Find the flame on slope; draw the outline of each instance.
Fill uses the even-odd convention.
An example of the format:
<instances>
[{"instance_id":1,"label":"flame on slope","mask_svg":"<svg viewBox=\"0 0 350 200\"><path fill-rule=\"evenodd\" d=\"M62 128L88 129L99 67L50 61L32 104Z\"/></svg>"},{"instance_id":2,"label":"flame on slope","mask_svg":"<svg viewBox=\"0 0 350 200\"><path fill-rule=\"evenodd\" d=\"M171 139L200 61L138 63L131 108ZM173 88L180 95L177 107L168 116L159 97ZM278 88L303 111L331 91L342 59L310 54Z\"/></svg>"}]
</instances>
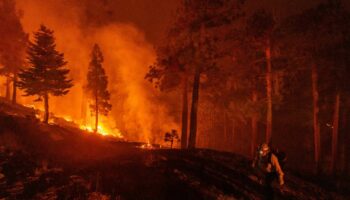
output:
<instances>
[{"instance_id":1,"label":"flame on slope","mask_svg":"<svg viewBox=\"0 0 350 200\"><path fill-rule=\"evenodd\" d=\"M97 133L104 136L110 136L118 138L123 138L123 136L119 129L114 128L113 130L112 130L108 128L103 124L99 124ZM94 128L92 126L80 125L80 129L84 130L90 133L94 133Z\"/></svg>"},{"instance_id":2,"label":"flame on slope","mask_svg":"<svg viewBox=\"0 0 350 200\"><path fill-rule=\"evenodd\" d=\"M51 116L49 119L49 124L58 124L60 123L56 120L59 119L63 120L66 122L71 124L71 126L76 126L80 128L82 130L92 133L94 133L94 129L92 125L88 125L79 123L76 122L83 120L77 120L73 119L73 117L68 115L64 115L62 116ZM104 117L102 117L102 121L100 122L99 123L97 133L104 136L108 136L118 138L123 138L123 136L120 130L116 128L111 128L110 122ZM42 108L32 104L26 104L23 106L37 110L40 112L35 114L36 118L40 119L44 118L43 117L44 110ZM93 118L91 116L90 122Z\"/></svg>"},{"instance_id":3,"label":"flame on slope","mask_svg":"<svg viewBox=\"0 0 350 200\"><path fill-rule=\"evenodd\" d=\"M118 138L124 138L121 132L112 122L114 121L113 119L109 120L108 121L107 117L99 116L100 120L98 126L97 132L96 133L104 136L108 136ZM93 122L94 122L94 118L92 117L91 117L87 120L77 120L82 122L78 123L80 129L84 130L90 133L94 133L95 126ZM75 123L77 122L73 120L69 121L72 118L69 116L64 116L63 118L67 120L66 121ZM81 121L86 121L89 123L84 123Z\"/></svg>"}]
</instances>

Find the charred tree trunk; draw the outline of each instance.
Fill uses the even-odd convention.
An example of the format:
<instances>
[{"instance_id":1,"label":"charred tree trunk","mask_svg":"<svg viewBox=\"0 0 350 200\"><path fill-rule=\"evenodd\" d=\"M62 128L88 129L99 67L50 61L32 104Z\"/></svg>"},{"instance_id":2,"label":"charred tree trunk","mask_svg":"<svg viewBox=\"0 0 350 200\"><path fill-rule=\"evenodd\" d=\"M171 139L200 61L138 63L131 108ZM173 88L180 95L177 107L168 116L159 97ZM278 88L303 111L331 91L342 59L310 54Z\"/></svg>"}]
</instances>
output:
<instances>
[{"instance_id":1,"label":"charred tree trunk","mask_svg":"<svg viewBox=\"0 0 350 200\"><path fill-rule=\"evenodd\" d=\"M47 125L49 118L49 97L48 93L45 93L44 96L44 104L45 110L44 119L44 123L46 123Z\"/></svg>"},{"instance_id":2,"label":"charred tree trunk","mask_svg":"<svg viewBox=\"0 0 350 200\"><path fill-rule=\"evenodd\" d=\"M16 104L17 100L16 102L17 92L17 73L14 73L13 81L13 85L12 100L12 104Z\"/></svg>"},{"instance_id":3,"label":"charred tree trunk","mask_svg":"<svg viewBox=\"0 0 350 200\"><path fill-rule=\"evenodd\" d=\"M83 93L82 92L81 108L81 114L82 124L86 126L87 122L87 108L86 93L86 88L84 87L82 87Z\"/></svg>"},{"instance_id":4,"label":"charred tree trunk","mask_svg":"<svg viewBox=\"0 0 350 200\"><path fill-rule=\"evenodd\" d=\"M350 137L349 134L344 134L344 138L345 138L343 142L346 147L344 153L345 151L344 160L345 160L344 167L345 174L350 175L350 149L349 145L350 141ZM349 117L349 113L348 111L345 115L346 116L344 117L348 116L347 118L345 118L347 123L347 125L345 129L348 130L350 122Z\"/></svg>"},{"instance_id":5,"label":"charred tree trunk","mask_svg":"<svg viewBox=\"0 0 350 200\"><path fill-rule=\"evenodd\" d=\"M270 143L271 142L272 128L272 79L272 73L271 54L271 49L270 40L267 41L267 46L265 50L266 62L267 62L266 81L267 101L267 110L266 129L266 143Z\"/></svg>"},{"instance_id":6,"label":"charred tree trunk","mask_svg":"<svg viewBox=\"0 0 350 200\"><path fill-rule=\"evenodd\" d=\"M346 117L347 117L347 109L346 107L342 109L340 130L340 134L341 136L339 140L340 142L339 146L340 145L341 145L340 150L341 148L340 154L341 160L340 171L343 173L341 174L346 174L347 153L346 149L348 148L347 138L346 136L347 134L345 130L346 130L346 125L347 121Z\"/></svg>"},{"instance_id":7,"label":"charred tree trunk","mask_svg":"<svg viewBox=\"0 0 350 200\"><path fill-rule=\"evenodd\" d=\"M196 147L197 124L198 105L199 99L199 91L200 83L201 67L199 63L195 64L195 69L193 85L192 96L191 114L190 117L190 128L189 143L188 148L191 149L195 149ZM200 41L199 46L201 47L205 42L204 34L205 32L204 24L201 24L200 35ZM198 56L201 57L201 56L202 55Z\"/></svg>"},{"instance_id":8,"label":"charred tree trunk","mask_svg":"<svg viewBox=\"0 0 350 200\"><path fill-rule=\"evenodd\" d=\"M5 96L7 100L10 100L10 89L11 79L8 75L6 78L6 96Z\"/></svg>"},{"instance_id":9,"label":"charred tree trunk","mask_svg":"<svg viewBox=\"0 0 350 200\"><path fill-rule=\"evenodd\" d=\"M224 118L223 125L224 132L223 143L222 147L224 151L224 148L226 148L228 139L228 130L227 115L226 111L224 108L223 115L224 113L223 118Z\"/></svg>"},{"instance_id":10,"label":"charred tree trunk","mask_svg":"<svg viewBox=\"0 0 350 200\"><path fill-rule=\"evenodd\" d=\"M197 116L198 108L199 94L200 68L198 65L196 65L194 77L192 100L191 110L190 123L190 128L189 143L188 148L190 149L194 149L196 146L196 141L197 123Z\"/></svg>"},{"instance_id":11,"label":"charred tree trunk","mask_svg":"<svg viewBox=\"0 0 350 200\"><path fill-rule=\"evenodd\" d=\"M186 74L184 74L183 83L183 98L182 115L182 125L181 142L181 147L182 149L186 149L187 148L187 144L188 136L187 138L188 122L188 78Z\"/></svg>"},{"instance_id":12,"label":"charred tree trunk","mask_svg":"<svg viewBox=\"0 0 350 200\"><path fill-rule=\"evenodd\" d=\"M234 151L235 151L235 134L236 128L234 118L232 121L232 137L231 142L232 140L232 145L231 150Z\"/></svg>"},{"instance_id":13,"label":"charred tree trunk","mask_svg":"<svg viewBox=\"0 0 350 200\"><path fill-rule=\"evenodd\" d=\"M207 107L208 117L209 117L208 122L208 128L209 130L213 130L214 125L215 123L214 118L215 120L215 113L212 108L213 107ZM214 135L212 131L206 131L208 136L209 137L205 138L202 139L206 141L206 145L210 148L210 147L214 147L215 145L215 139Z\"/></svg>"},{"instance_id":14,"label":"charred tree trunk","mask_svg":"<svg viewBox=\"0 0 350 200\"><path fill-rule=\"evenodd\" d=\"M95 128L94 132L97 133L98 131L98 117L99 113L98 104L98 94L96 90L95 99Z\"/></svg>"},{"instance_id":15,"label":"charred tree trunk","mask_svg":"<svg viewBox=\"0 0 350 200\"><path fill-rule=\"evenodd\" d=\"M320 148L320 128L318 116L319 111L319 107L318 103L319 99L318 86L318 77L317 68L315 64L313 64L312 67L312 86L313 106L313 119L314 139L314 158L317 172L319 172L319 168Z\"/></svg>"},{"instance_id":16,"label":"charred tree trunk","mask_svg":"<svg viewBox=\"0 0 350 200\"><path fill-rule=\"evenodd\" d=\"M339 91L336 95L335 102L334 113L333 120L332 139L332 148L331 167L331 172L334 174L336 170L335 161L336 163L338 148L338 139L339 115L340 99L340 95Z\"/></svg>"},{"instance_id":17,"label":"charred tree trunk","mask_svg":"<svg viewBox=\"0 0 350 200\"><path fill-rule=\"evenodd\" d=\"M257 134L257 114L255 113L254 112L251 120L252 135L251 146L251 156L254 157L255 155L256 142ZM257 101L257 91L255 90L253 90L252 97L253 104L255 105Z\"/></svg>"}]
</instances>

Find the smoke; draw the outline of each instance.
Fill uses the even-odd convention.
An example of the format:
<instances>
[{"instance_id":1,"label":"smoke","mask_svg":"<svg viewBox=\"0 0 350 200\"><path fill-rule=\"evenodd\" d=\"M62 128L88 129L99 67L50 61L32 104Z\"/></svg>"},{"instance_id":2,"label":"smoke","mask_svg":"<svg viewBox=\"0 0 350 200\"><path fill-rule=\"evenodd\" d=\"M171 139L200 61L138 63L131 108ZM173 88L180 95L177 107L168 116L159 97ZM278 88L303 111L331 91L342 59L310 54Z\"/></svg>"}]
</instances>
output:
<instances>
[{"instance_id":1,"label":"smoke","mask_svg":"<svg viewBox=\"0 0 350 200\"><path fill-rule=\"evenodd\" d=\"M113 22L103 18L108 16L101 15L99 20L107 22L92 26L86 22L87 16L87 8L77 1L35 0L17 0L17 7L23 11L22 23L26 32L31 34L39 28L41 23L55 31L57 49L65 54L65 58L68 62L67 66L71 71L70 75L74 82L74 86L65 97L50 97L50 111L59 116L69 116L78 123L90 123L91 119L87 104L88 100L83 88L86 83L86 75L92 47L94 43L99 43L105 59L103 64L108 76L111 95L112 110L109 116L102 119L102 123L110 130L118 128L126 138L131 140L160 142L163 137L163 133L178 126L168 112L164 103L159 98L159 94L144 78L148 68L155 60L155 53L152 46L145 38L145 34L135 26L129 23ZM31 99L22 97L18 100L25 104L33 104Z\"/></svg>"}]
</instances>

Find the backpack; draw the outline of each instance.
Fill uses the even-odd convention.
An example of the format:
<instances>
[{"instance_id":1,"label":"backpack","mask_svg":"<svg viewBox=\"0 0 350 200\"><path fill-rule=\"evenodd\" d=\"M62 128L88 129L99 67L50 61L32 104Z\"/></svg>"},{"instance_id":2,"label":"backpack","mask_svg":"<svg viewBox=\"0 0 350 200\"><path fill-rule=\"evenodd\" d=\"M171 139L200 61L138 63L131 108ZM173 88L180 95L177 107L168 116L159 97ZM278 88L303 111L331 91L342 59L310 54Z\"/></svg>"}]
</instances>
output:
<instances>
[{"instance_id":1,"label":"backpack","mask_svg":"<svg viewBox=\"0 0 350 200\"><path fill-rule=\"evenodd\" d=\"M271 149L271 150L269 154L269 162L271 162L271 155L273 154L277 157L279 164L281 168L282 169L283 169L286 163L287 159L286 153L276 148L277 149Z\"/></svg>"}]
</instances>

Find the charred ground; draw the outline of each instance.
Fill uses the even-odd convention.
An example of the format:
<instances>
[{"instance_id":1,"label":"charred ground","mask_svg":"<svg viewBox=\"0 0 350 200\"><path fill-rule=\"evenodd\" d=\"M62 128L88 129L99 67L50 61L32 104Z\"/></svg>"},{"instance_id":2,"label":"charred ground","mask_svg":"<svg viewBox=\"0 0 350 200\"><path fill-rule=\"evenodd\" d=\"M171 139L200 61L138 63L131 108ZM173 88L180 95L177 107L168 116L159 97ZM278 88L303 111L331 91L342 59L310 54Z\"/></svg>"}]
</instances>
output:
<instances>
[{"instance_id":1,"label":"charred ground","mask_svg":"<svg viewBox=\"0 0 350 200\"><path fill-rule=\"evenodd\" d=\"M237 154L200 149L192 151L161 149L141 149L139 143L121 141L85 132L75 128L55 125L48 125L40 123L35 117L33 110L18 105L14 106L1 101L0 111L0 198L13 199L262 199L263 188L253 176L253 171L250 166L250 160ZM350 195L338 188L338 191L329 187L325 188L320 184L309 180L315 178L311 176L307 180L287 170L285 191L280 191L276 186L276 196L280 199L347 199Z\"/></svg>"}]
</instances>

